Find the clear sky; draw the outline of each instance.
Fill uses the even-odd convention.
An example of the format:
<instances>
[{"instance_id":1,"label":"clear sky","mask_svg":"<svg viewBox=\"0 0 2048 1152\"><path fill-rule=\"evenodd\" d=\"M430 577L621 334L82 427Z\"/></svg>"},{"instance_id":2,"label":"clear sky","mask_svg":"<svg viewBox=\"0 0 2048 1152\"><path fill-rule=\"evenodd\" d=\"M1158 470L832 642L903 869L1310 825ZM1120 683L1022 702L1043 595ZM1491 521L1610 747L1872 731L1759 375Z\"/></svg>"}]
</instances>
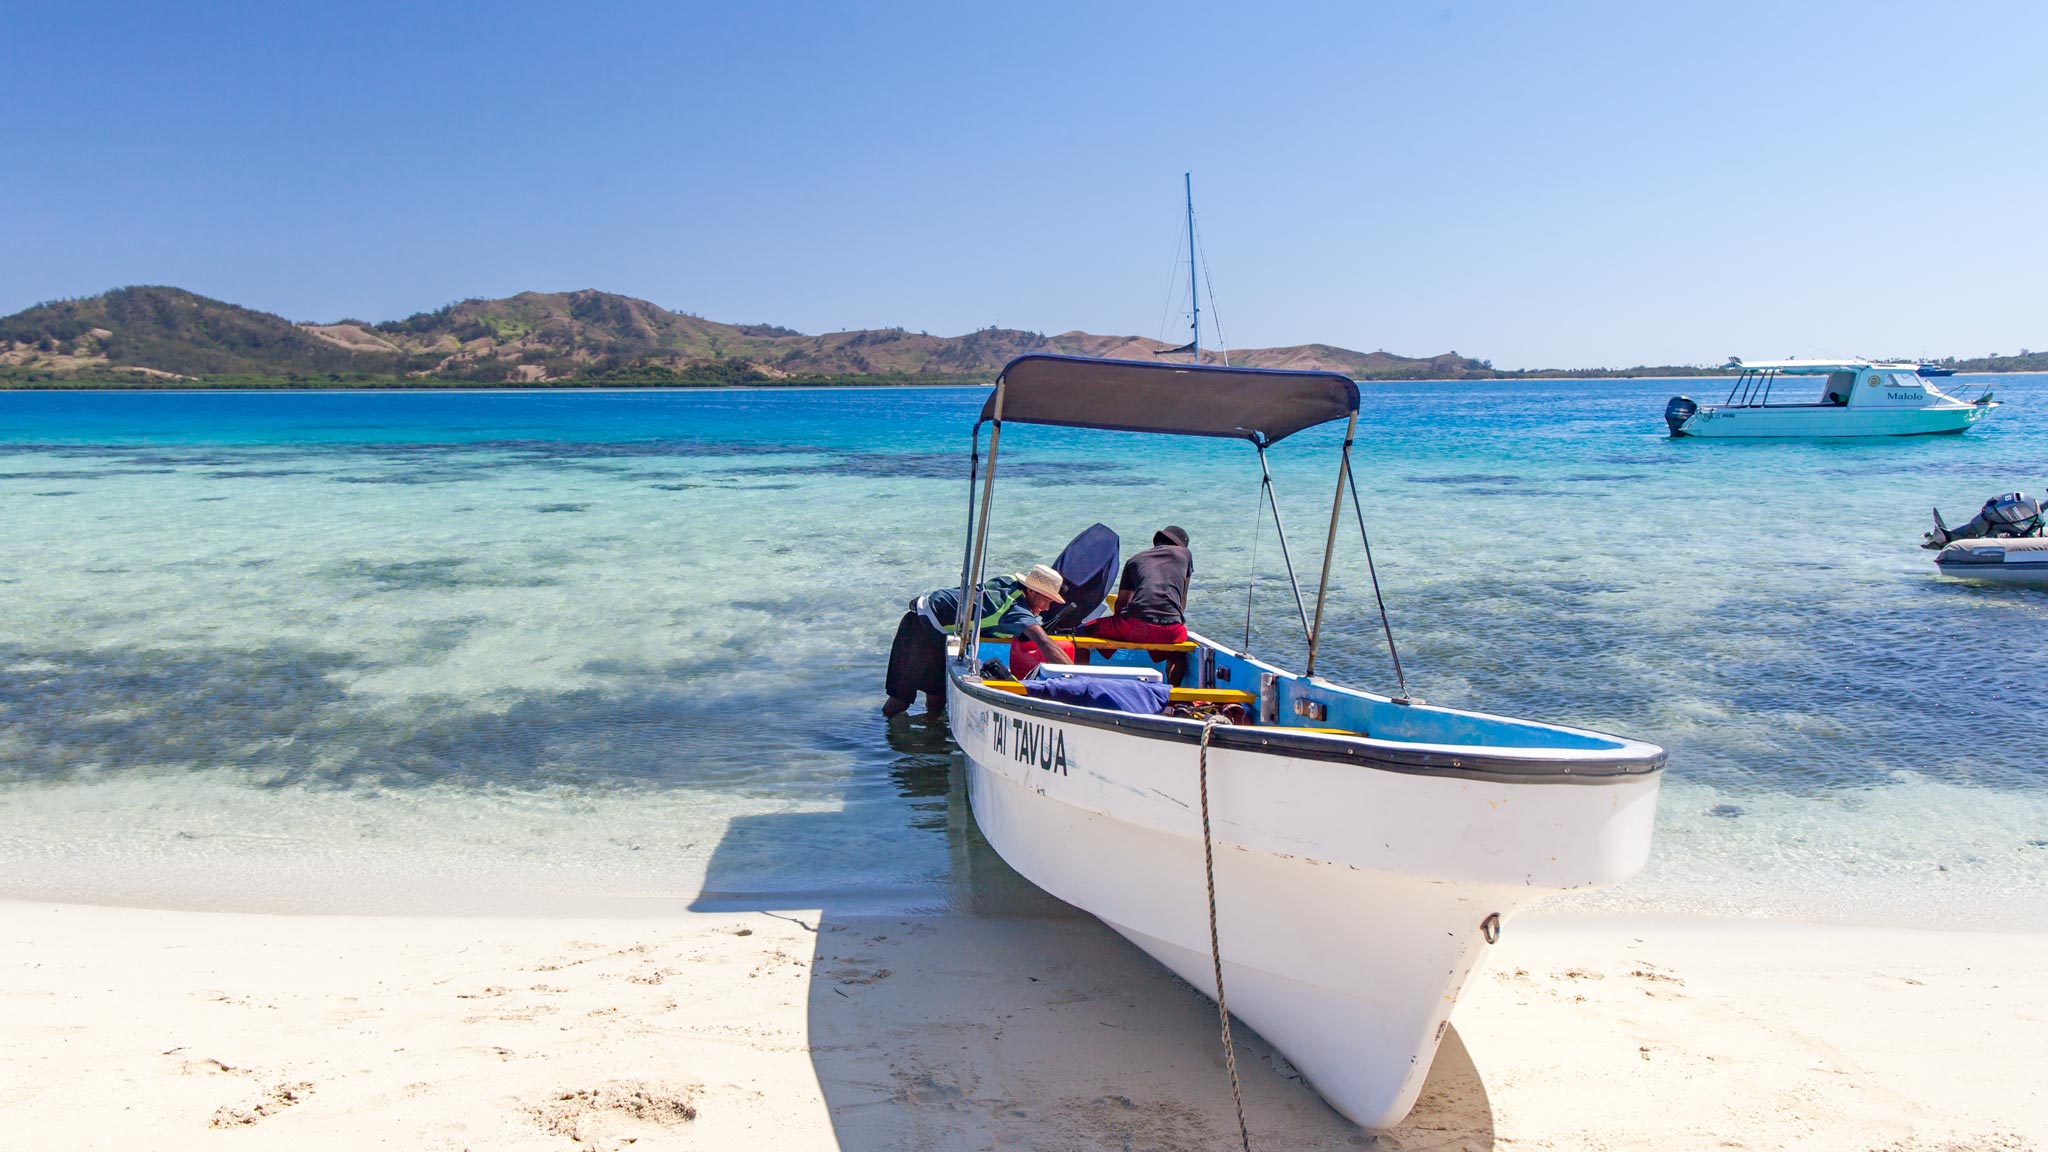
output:
<instances>
[{"instance_id":1,"label":"clear sky","mask_svg":"<svg viewBox=\"0 0 2048 1152\"><path fill-rule=\"evenodd\" d=\"M199 4L0 1L0 312L131 283L168 283L299 320L392 319L466 297L594 287L731 322L776 322L810 332L892 325L950 335L985 326L1160 335L1174 256L1188 169L1226 337L1238 348L1315 341L1422 356L1452 349L1508 367L1618 365L1794 355L1974 355L2048 346L2048 4L1715 3L937 4Z\"/></svg>"}]
</instances>

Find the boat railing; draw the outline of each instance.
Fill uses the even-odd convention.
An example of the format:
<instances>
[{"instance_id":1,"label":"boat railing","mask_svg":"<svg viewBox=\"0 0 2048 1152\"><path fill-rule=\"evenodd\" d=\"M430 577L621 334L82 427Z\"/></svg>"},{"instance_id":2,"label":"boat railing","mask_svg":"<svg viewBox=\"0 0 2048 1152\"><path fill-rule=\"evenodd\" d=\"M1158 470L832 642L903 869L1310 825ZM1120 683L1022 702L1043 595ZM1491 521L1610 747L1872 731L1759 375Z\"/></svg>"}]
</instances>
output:
<instances>
[{"instance_id":1,"label":"boat railing","mask_svg":"<svg viewBox=\"0 0 2048 1152\"><path fill-rule=\"evenodd\" d=\"M1281 669L1247 653L1197 637L1181 645L1146 645L1076 636L1083 646L1115 656L1117 649L1150 655L1156 651L1202 651L1205 655L1194 662L1199 683L1169 689L1169 703L1241 704L1251 711L1251 727L1323 736L1397 743L1572 752L1612 751L1626 742L1608 736L1539 722L1509 719L1385 696ZM1022 682L1014 679L982 680L984 688L1018 696L1027 695ZM982 656L1000 658L1009 641L983 640Z\"/></svg>"},{"instance_id":2,"label":"boat railing","mask_svg":"<svg viewBox=\"0 0 2048 1152\"><path fill-rule=\"evenodd\" d=\"M1766 369L1745 369L1732 387L1722 406L1730 408L1759 408L1763 407L1806 408L1842 407L1847 404L1846 394L1841 401L1810 401L1798 400L1775 404L1771 403L1771 396L1776 380L1785 373ZM1790 375L1806 375L1798 372Z\"/></svg>"},{"instance_id":3,"label":"boat railing","mask_svg":"<svg viewBox=\"0 0 2048 1152\"><path fill-rule=\"evenodd\" d=\"M1774 370L1759 370L1745 369L1732 387L1724 405L1732 407L1759 407L1768 406L1771 392L1779 373Z\"/></svg>"}]
</instances>

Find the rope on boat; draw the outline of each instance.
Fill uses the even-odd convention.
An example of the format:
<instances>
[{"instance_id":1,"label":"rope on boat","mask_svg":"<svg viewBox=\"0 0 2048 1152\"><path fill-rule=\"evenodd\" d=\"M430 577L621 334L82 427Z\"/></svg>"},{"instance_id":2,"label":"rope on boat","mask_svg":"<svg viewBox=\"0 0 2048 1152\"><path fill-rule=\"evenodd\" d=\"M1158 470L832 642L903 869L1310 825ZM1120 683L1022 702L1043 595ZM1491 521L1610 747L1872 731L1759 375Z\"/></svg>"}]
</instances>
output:
<instances>
[{"instance_id":1,"label":"rope on boat","mask_svg":"<svg viewBox=\"0 0 2048 1152\"><path fill-rule=\"evenodd\" d=\"M1212 963L1220 1021L1222 1042L1235 1105L1243 1152L1251 1152L1240 1088L1231 1025L1221 966L1209 801L1207 759L1213 730L1220 719L1219 715L1212 715L1205 720L1201 737L1199 766L1200 798Z\"/></svg>"}]
</instances>

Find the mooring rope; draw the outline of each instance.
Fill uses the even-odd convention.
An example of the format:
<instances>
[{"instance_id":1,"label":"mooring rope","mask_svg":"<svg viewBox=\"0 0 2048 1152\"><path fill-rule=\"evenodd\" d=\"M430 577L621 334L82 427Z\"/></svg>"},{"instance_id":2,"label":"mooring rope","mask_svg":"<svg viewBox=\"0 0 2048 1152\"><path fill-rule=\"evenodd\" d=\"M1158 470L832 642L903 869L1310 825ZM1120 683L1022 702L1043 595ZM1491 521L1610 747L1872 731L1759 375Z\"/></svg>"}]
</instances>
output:
<instances>
[{"instance_id":1,"label":"mooring rope","mask_svg":"<svg viewBox=\"0 0 2048 1152\"><path fill-rule=\"evenodd\" d=\"M1243 1151L1250 1152L1248 1131L1243 1107L1230 1020L1222 973L1214 873L1213 843L1210 818L1207 759L1213 730L1221 716L1213 714L1205 720L1201 737L1199 766L1200 798L1212 963L1226 1065L1231 1085Z\"/></svg>"}]
</instances>

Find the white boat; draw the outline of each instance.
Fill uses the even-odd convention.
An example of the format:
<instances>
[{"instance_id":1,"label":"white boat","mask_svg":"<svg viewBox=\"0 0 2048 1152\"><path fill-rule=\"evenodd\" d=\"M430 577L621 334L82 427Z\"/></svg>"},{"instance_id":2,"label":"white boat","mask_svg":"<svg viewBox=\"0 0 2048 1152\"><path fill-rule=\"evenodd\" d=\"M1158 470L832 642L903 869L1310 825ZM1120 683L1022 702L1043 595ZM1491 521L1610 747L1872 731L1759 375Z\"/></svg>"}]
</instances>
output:
<instances>
[{"instance_id":1,"label":"white boat","mask_svg":"<svg viewBox=\"0 0 2048 1152\"><path fill-rule=\"evenodd\" d=\"M1997 404L1987 394L1968 402L1945 393L1921 375L1917 363L1875 363L1861 360L1796 360L1749 362L1737 360L1728 365L1740 374L1721 404L1701 404L1684 395L1671 398L1664 416L1672 437L1856 437L1964 433ZM1817 399L1793 398L1793 383L1785 378L1819 378ZM1799 384L1812 388L1816 382L1802 380Z\"/></svg>"},{"instance_id":2,"label":"white boat","mask_svg":"<svg viewBox=\"0 0 2048 1152\"><path fill-rule=\"evenodd\" d=\"M1976 582L2041 587L2048 587L2048 538L2038 537L1986 538L1956 540L1943 547L1934 560L1941 576Z\"/></svg>"},{"instance_id":3,"label":"white boat","mask_svg":"<svg viewBox=\"0 0 2048 1152\"><path fill-rule=\"evenodd\" d=\"M1665 752L1640 740L1436 706L1338 685L1314 674L1339 521L1348 487L1357 504L1350 459L1359 390L1342 375L1028 355L1008 364L974 429L992 425L986 472L974 468L961 603L978 603L1002 428L1017 423L1245 439L1257 450L1264 497L1279 520L1265 449L1298 430L1348 419L1314 620L1295 585L1308 655L1298 674L1196 634L1188 643L1191 683L1176 699L1245 704L1253 723L1234 725L1068 704L1018 693L1024 685L983 678L981 662L1006 646L957 640L948 667L948 721L967 762L971 811L988 841L1014 869L1053 895L1093 914L1209 996L1226 995L1230 1012L1282 1052L1340 1113L1369 1128L1397 1124L1416 1100L1460 990L1515 913L1546 895L1616 884L1646 863ZM1147 653L1097 641L1117 666L1145 666ZM1204 858L1214 846L1214 941Z\"/></svg>"}]
</instances>

